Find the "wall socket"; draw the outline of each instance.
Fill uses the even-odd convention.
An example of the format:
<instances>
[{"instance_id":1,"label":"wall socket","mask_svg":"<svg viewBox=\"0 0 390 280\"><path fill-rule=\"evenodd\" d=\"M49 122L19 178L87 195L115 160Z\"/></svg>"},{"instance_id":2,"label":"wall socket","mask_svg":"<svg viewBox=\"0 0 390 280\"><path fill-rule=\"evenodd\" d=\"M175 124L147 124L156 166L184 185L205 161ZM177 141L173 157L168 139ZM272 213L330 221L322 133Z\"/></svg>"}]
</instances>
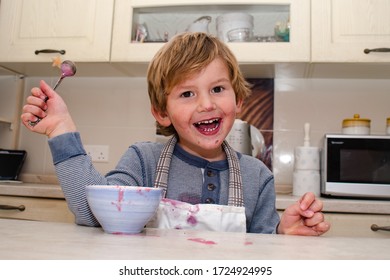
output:
<instances>
[{"instance_id":1,"label":"wall socket","mask_svg":"<svg viewBox=\"0 0 390 280\"><path fill-rule=\"evenodd\" d=\"M109 146L107 145L85 145L84 147L87 153L91 158L93 162L108 162L109 160Z\"/></svg>"}]
</instances>

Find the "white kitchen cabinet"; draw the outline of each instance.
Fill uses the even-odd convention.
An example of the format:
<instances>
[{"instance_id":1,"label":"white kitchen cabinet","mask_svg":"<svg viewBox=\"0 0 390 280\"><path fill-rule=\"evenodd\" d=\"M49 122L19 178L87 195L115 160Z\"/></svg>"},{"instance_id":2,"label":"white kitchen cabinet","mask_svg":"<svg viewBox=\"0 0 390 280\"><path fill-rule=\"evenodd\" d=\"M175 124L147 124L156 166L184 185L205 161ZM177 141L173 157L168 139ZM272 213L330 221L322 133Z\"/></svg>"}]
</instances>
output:
<instances>
[{"instance_id":1,"label":"white kitchen cabinet","mask_svg":"<svg viewBox=\"0 0 390 280\"><path fill-rule=\"evenodd\" d=\"M23 63L34 62L52 62L53 57L60 55L64 58L80 62L108 62L110 58L110 51L112 23L114 0L68 0L64 1L58 0L36 0L32 1L14 0L1 0L0 11L0 63L7 66L7 62L19 62ZM54 50L54 53L45 53L45 50Z\"/></svg>"},{"instance_id":2,"label":"white kitchen cabinet","mask_svg":"<svg viewBox=\"0 0 390 280\"><path fill-rule=\"evenodd\" d=\"M370 62L377 63L390 62L390 0L312 0L312 58L312 62L330 62L347 63L351 62L356 63L362 62L363 63ZM380 49L387 49L386 52L373 52L365 53L366 48L367 50Z\"/></svg>"},{"instance_id":3,"label":"white kitchen cabinet","mask_svg":"<svg viewBox=\"0 0 390 280\"><path fill-rule=\"evenodd\" d=\"M216 16L231 12L245 12L254 16L254 39L250 42L232 42L228 44L241 64L262 64L284 62L309 62L310 56L310 0L275 0L271 1L259 0L238 1L228 0L211 0L207 1L181 0L168 0L164 1L152 0L116 0L115 5L111 60L113 62L128 62L143 65L151 60L157 50L161 48L165 41L177 33L184 32L189 25L201 16L211 16L212 20L209 25L209 32L216 35ZM260 42L259 40L274 36L274 28L277 22L286 22L290 20L290 39L286 42ZM142 24L147 28L148 38L143 43L135 42L135 32L137 24ZM141 67L141 71L145 71L145 67Z\"/></svg>"}]
</instances>

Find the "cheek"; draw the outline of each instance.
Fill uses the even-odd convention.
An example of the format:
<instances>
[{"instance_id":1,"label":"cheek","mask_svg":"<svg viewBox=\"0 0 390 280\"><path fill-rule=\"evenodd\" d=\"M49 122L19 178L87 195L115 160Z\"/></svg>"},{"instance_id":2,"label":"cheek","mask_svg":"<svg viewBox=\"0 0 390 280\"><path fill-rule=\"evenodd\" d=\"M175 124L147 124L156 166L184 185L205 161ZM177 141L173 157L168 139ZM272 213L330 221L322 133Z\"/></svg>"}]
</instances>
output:
<instances>
[{"instance_id":1,"label":"cheek","mask_svg":"<svg viewBox=\"0 0 390 280\"><path fill-rule=\"evenodd\" d=\"M237 113L240 113L241 109L241 105L237 104L236 103L235 101L231 101L229 102L225 102L223 105L225 109L226 110L224 110L227 115L234 115L234 118Z\"/></svg>"},{"instance_id":2,"label":"cheek","mask_svg":"<svg viewBox=\"0 0 390 280\"><path fill-rule=\"evenodd\" d=\"M189 120L189 116L188 112L190 112L181 106L177 106L174 108L167 108L168 112L168 116L170 120L177 130L179 127L183 127L188 124Z\"/></svg>"}]
</instances>

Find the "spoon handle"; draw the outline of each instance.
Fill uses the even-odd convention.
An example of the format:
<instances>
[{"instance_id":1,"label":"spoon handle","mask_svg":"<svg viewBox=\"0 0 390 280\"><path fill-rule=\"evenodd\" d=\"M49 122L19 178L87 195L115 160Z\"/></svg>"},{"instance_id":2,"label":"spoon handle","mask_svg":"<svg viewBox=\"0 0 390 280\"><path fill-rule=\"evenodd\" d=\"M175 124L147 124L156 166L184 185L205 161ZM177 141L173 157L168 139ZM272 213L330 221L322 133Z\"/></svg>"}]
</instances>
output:
<instances>
[{"instance_id":1,"label":"spoon handle","mask_svg":"<svg viewBox=\"0 0 390 280\"><path fill-rule=\"evenodd\" d=\"M57 90L55 89L60 85L62 81L65 76L63 75L61 75L61 76L57 81L53 88L53 90ZM33 126L32 127L39 123L41 120L41 118L39 118L35 121L28 121L29 126ZM48 99L47 95L44 100L44 102L47 102Z\"/></svg>"},{"instance_id":2,"label":"spoon handle","mask_svg":"<svg viewBox=\"0 0 390 280\"><path fill-rule=\"evenodd\" d=\"M55 89L60 85L62 81L65 76L63 74L57 81L53 88L53 90L57 90Z\"/></svg>"}]
</instances>

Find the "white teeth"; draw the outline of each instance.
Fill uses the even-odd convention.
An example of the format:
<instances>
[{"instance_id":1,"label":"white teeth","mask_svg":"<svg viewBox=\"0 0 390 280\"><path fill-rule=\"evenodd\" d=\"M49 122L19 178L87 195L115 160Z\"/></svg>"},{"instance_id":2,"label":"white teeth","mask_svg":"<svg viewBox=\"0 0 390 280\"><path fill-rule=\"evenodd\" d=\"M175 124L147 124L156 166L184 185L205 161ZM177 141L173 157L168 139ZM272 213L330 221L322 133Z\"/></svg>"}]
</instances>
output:
<instances>
[{"instance_id":1,"label":"white teeth","mask_svg":"<svg viewBox=\"0 0 390 280\"><path fill-rule=\"evenodd\" d=\"M217 117L216 119L209 120L197 122L196 124L198 125L205 124L210 124L214 122L217 122L218 121Z\"/></svg>"},{"instance_id":2,"label":"white teeth","mask_svg":"<svg viewBox=\"0 0 390 280\"><path fill-rule=\"evenodd\" d=\"M214 119L202 121L195 123L195 125L200 127L202 125L206 125L210 124L215 123L215 126L213 127L207 127L209 128L204 127L202 128L204 132L211 132L216 130L219 126L219 118L216 118Z\"/></svg>"}]
</instances>

